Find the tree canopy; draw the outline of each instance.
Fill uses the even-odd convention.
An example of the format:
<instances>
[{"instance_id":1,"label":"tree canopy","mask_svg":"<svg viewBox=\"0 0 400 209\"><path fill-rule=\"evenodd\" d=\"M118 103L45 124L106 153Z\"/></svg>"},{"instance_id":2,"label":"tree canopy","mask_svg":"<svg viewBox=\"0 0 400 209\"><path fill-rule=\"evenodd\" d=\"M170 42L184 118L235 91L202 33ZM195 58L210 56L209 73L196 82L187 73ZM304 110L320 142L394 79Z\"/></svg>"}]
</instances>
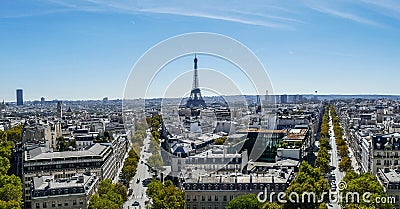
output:
<instances>
[{"instance_id":1,"label":"tree canopy","mask_svg":"<svg viewBox=\"0 0 400 209\"><path fill-rule=\"evenodd\" d=\"M68 140L63 137L59 137L56 139L57 143L57 147L56 145L57 150L61 152L64 151L70 151L74 149L72 148L76 148L77 144L76 146L76 141L75 139L71 140Z\"/></svg>"},{"instance_id":2,"label":"tree canopy","mask_svg":"<svg viewBox=\"0 0 400 209\"><path fill-rule=\"evenodd\" d=\"M319 168L314 168L306 162L304 160L300 166L300 170L295 179L291 183L289 187L286 191L286 197L288 201L282 206L289 209L295 208L314 209L322 207L326 204L318 203L318 201L324 192L328 192L330 186L327 180L323 176ZM302 196L304 192L312 192L316 195L315 202L311 199L311 201L305 201L293 202L289 201L290 195L296 193L299 195L300 201ZM322 201L326 203L328 200L328 195L324 195L324 201ZM296 197L292 197L292 199L296 199Z\"/></svg>"},{"instance_id":3,"label":"tree canopy","mask_svg":"<svg viewBox=\"0 0 400 209\"><path fill-rule=\"evenodd\" d=\"M115 184L112 183L111 179L106 179L102 181L101 180L98 190L97 194L92 195L90 199L89 206L88 208L91 209L107 208L108 209L120 209L128 198L127 194L127 190L125 186L119 183Z\"/></svg>"},{"instance_id":4,"label":"tree canopy","mask_svg":"<svg viewBox=\"0 0 400 209\"><path fill-rule=\"evenodd\" d=\"M173 185L172 181L165 181L164 184L161 182L157 180L153 180L148 186L146 193L152 200L152 204L149 208L156 209L185 209L186 207L185 192L178 188Z\"/></svg>"},{"instance_id":5,"label":"tree canopy","mask_svg":"<svg viewBox=\"0 0 400 209\"><path fill-rule=\"evenodd\" d=\"M128 157L125 159L124 164L122 169L122 173L123 177L127 180L125 181L128 182L135 176L137 170L137 166L140 159L140 157L138 153L140 153L140 147L139 146L136 142L132 147L128 153ZM139 150L135 150L138 149L139 149Z\"/></svg>"},{"instance_id":6,"label":"tree canopy","mask_svg":"<svg viewBox=\"0 0 400 209\"><path fill-rule=\"evenodd\" d=\"M260 209L263 205L259 200L258 202L257 196L254 194L243 194L245 195L241 195L231 200L228 204L226 208L227 209Z\"/></svg>"},{"instance_id":7,"label":"tree canopy","mask_svg":"<svg viewBox=\"0 0 400 209\"><path fill-rule=\"evenodd\" d=\"M0 208L11 208L16 209L22 207L22 186L21 179L14 175L6 175L10 167L10 162L9 158L11 157L13 151L14 143L21 141L22 137L22 125L18 125L4 132L0 130L0 192Z\"/></svg>"},{"instance_id":8,"label":"tree canopy","mask_svg":"<svg viewBox=\"0 0 400 209\"><path fill-rule=\"evenodd\" d=\"M389 209L394 207L388 203L384 204L380 203L376 203L376 198L387 197L383 187L379 182L376 176L369 173L364 173L358 174L351 170L348 171L343 179L347 183L347 187L343 191L344 196L349 192L357 192L360 196L360 202L358 203L349 199L348 203L343 201L342 206L346 208L366 208ZM364 201L361 196L367 192L371 193L370 197L369 197L368 201Z\"/></svg>"}]
</instances>

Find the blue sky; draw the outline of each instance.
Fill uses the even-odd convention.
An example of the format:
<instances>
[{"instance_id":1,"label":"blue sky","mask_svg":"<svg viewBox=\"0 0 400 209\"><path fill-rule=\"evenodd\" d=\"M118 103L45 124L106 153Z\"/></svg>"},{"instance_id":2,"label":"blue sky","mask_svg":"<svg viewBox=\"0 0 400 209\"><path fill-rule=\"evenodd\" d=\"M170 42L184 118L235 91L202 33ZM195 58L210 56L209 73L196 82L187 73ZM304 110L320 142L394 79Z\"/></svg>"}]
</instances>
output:
<instances>
[{"instance_id":1,"label":"blue sky","mask_svg":"<svg viewBox=\"0 0 400 209\"><path fill-rule=\"evenodd\" d=\"M92 0L88 1L60 0L8 0L0 2L0 100L15 101L15 89L23 87L25 100L39 100L42 96L49 100L54 99L83 99L122 98L126 80L134 64L144 52L159 42L176 35L193 32L210 32L222 34L234 38L249 47L259 58L265 67L273 85L275 93L299 94L312 93L317 89L319 94L400 94L400 89L396 85L400 76L400 1L394 1L280 1L216 1L212 0L198 1L164 1ZM192 63L175 62L169 69L191 68ZM201 63L207 63L207 58L203 58Z\"/></svg>"}]
</instances>

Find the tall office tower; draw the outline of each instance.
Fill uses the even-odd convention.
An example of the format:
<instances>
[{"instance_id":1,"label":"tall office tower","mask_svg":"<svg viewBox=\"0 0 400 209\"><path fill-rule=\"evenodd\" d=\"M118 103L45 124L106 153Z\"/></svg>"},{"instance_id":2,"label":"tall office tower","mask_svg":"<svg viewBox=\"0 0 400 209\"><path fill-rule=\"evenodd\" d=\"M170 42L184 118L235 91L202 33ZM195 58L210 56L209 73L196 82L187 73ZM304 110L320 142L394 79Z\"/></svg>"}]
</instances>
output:
<instances>
[{"instance_id":1,"label":"tall office tower","mask_svg":"<svg viewBox=\"0 0 400 209\"><path fill-rule=\"evenodd\" d=\"M60 101L58 101L57 106L57 116L61 118L62 118L62 106Z\"/></svg>"},{"instance_id":2,"label":"tall office tower","mask_svg":"<svg viewBox=\"0 0 400 209\"><path fill-rule=\"evenodd\" d=\"M45 103L45 98L43 97L41 97L40 101L42 102L40 103Z\"/></svg>"},{"instance_id":3,"label":"tall office tower","mask_svg":"<svg viewBox=\"0 0 400 209\"><path fill-rule=\"evenodd\" d=\"M279 99L281 99L280 103L282 104L286 104L288 101L288 95L285 94L280 96L281 98Z\"/></svg>"},{"instance_id":4,"label":"tall office tower","mask_svg":"<svg viewBox=\"0 0 400 209\"><path fill-rule=\"evenodd\" d=\"M260 95L257 95L256 100L256 105L257 105L256 109L256 113L261 113L262 109L261 100Z\"/></svg>"},{"instance_id":5,"label":"tall office tower","mask_svg":"<svg viewBox=\"0 0 400 209\"><path fill-rule=\"evenodd\" d=\"M4 118L4 116L3 109L5 112L6 108L6 105L4 99L0 106L0 118Z\"/></svg>"},{"instance_id":6,"label":"tall office tower","mask_svg":"<svg viewBox=\"0 0 400 209\"><path fill-rule=\"evenodd\" d=\"M23 105L23 90L21 89L17 89L16 92L17 101L17 105Z\"/></svg>"}]
</instances>

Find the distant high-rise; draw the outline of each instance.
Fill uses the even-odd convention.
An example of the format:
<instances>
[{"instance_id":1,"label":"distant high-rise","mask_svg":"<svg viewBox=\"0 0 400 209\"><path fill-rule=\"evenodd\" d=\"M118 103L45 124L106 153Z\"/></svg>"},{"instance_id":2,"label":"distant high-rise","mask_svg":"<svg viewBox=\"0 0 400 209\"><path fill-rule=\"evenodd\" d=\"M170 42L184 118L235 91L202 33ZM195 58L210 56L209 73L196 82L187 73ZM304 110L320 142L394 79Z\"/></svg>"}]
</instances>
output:
<instances>
[{"instance_id":1,"label":"distant high-rise","mask_svg":"<svg viewBox=\"0 0 400 209\"><path fill-rule=\"evenodd\" d=\"M41 103L43 103L45 102L45 98L43 97L41 97L41 101L40 99Z\"/></svg>"},{"instance_id":2,"label":"distant high-rise","mask_svg":"<svg viewBox=\"0 0 400 209\"><path fill-rule=\"evenodd\" d=\"M281 99L280 103L282 104L286 104L288 101L288 95L284 94L285 95L281 95L280 98Z\"/></svg>"},{"instance_id":3,"label":"distant high-rise","mask_svg":"<svg viewBox=\"0 0 400 209\"><path fill-rule=\"evenodd\" d=\"M188 99L185 107L194 108L206 107L206 104L202 97L201 92L199 86L198 72L197 67L197 63L198 59L197 58L195 54L194 63L194 69L193 80L193 84L190 97Z\"/></svg>"},{"instance_id":4,"label":"distant high-rise","mask_svg":"<svg viewBox=\"0 0 400 209\"><path fill-rule=\"evenodd\" d=\"M21 89L17 89L16 91L17 105L23 105L23 90Z\"/></svg>"},{"instance_id":5,"label":"distant high-rise","mask_svg":"<svg viewBox=\"0 0 400 209\"><path fill-rule=\"evenodd\" d=\"M57 106L57 116L61 118L62 118L62 113L63 115L62 110L62 105L60 101L58 101Z\"/></svg>"},{"instance_id":6,"label":"distant high-rise","mask_svg":"<svg viewBox=\"0 0 400 209\"><path fill-rule=\"evenodd\" d=\"M4 110L6 110L6 105L4 99L0 106L0 118L4 118L3 111Z\"/></svg>"}]
</instances>

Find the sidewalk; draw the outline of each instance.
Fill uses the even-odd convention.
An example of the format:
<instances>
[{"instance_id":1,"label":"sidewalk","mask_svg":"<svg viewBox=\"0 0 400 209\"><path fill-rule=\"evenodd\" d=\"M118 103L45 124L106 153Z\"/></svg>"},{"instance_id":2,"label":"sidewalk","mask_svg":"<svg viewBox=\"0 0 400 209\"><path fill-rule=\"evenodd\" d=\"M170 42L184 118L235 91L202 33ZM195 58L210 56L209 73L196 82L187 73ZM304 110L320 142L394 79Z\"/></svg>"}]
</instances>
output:
<instances>
[{"instance_id":1,"label":"sidewalk","mask_svg":"<svg viewBox=\"0 0 400 209\"><path fill-rule=\"evenodd\" d=\"M355 172L358 173L360 172L360 167L356 159L355 160L355 156L351 147L349 146L348 145L349 149L349 156L352 162L352 167Z\"/></svg>"}]
</instances>

